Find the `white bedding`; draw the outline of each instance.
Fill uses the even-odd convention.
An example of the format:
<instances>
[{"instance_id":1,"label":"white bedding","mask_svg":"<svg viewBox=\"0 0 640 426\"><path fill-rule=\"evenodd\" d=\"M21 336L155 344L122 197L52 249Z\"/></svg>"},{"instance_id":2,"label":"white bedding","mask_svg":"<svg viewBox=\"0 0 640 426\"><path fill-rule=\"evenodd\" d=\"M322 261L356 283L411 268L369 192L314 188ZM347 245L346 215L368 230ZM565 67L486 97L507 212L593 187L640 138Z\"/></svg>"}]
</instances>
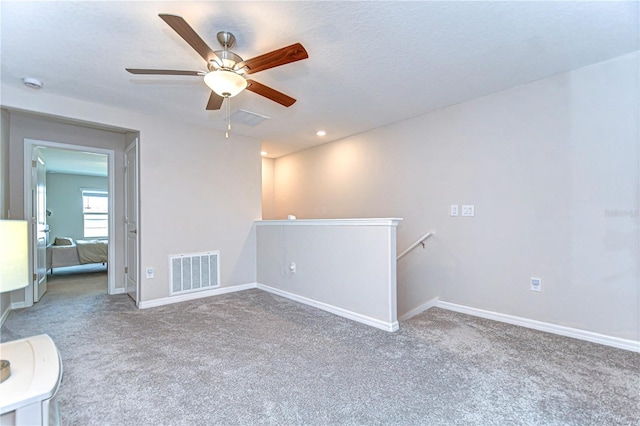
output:
<instances>
[{"instance_id":1,"label":"white bedding","mask_svg":"<svg viewBox=\"0 0 640 426\"><path fill-rule=\"evenodd\" d=\"M51 245L47 247L47 269L50 270L57 267L73 266L77 265L93 263L108 263L108 242L100 240L79 240L71 245Z\"/></svg>"},{"instance_id":2,"label":"white bedding","mask_svg":"<svg viewBox=\"0 0 640 426\"><path fill-rule=\"evenodd\" d=\"M108 246L107 241L95 240L97 241L89 241L77 240L77 251L79 260L81 264L107 262L107 248Z\"/></svg>"}]
</instances>

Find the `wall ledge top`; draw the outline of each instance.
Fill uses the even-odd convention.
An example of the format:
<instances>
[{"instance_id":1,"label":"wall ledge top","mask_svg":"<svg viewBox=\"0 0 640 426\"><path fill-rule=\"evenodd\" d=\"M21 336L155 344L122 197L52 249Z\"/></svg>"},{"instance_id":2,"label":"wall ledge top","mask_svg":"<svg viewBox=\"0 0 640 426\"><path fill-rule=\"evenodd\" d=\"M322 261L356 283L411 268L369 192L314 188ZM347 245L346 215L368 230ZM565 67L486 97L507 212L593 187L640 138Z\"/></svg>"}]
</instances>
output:
<instances>
[{"instance_id":1,"label":"wall ledge top","mask_svg":"<svg viewBox=\"0 0 640 426\"><path fill-rule=\"evenodd\" d=\"M347 218L343 219L303 219L281 220L259 220L255 221L256 226L398 226L399 222L403 220L402 218Z\"/></svg>"}]
</instances>

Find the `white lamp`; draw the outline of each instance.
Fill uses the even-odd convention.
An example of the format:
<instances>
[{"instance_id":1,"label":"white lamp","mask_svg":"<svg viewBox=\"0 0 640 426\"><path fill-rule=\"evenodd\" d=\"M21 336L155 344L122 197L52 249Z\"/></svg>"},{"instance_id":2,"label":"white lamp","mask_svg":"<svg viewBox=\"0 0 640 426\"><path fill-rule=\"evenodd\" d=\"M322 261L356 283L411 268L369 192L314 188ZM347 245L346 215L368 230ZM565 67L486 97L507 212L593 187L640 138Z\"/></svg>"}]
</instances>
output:
<instances>
[{"instance_id":1,"label":"white lamp","mask_svg":"<svg viewBox=\"0 0 640 426\"><path fill-rule=\"evenodd\" d=\"M233 71L222 68L208 73L204 77L205 84L218 95L225 98L233 97L242 92L248 86L246 79L242 76Z\"/></svg>"},{"instance_id":2,"label":"white lamp","mask_svg":"<svg viewBox=\"0 0 640 426\"><path fill-rule=\"evenodd\" d=\"M6 220L0 220L0 293L7 292L23 288L29 285L28 242L28 221ZM11 374L9 361L5 360L1 360L0 377L0 383L7 379Z\"/></svg>"}]
</instances>

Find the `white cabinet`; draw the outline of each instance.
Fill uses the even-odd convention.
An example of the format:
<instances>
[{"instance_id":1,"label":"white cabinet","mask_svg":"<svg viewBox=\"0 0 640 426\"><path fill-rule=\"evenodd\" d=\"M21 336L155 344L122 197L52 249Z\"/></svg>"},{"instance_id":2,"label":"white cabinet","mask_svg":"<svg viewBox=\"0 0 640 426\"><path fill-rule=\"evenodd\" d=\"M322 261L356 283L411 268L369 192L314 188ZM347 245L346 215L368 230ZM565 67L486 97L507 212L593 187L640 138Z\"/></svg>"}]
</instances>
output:
<instances>
[{"instance_id":1,"label":"white cabinet","mask_svg":"<svg viewBox=\"0 0 640 426\"><path fill-rule=\"evenodd\" d=\"M0 344L0 357L11 362L11 376L0 384L0 425L40 425L47 426L59 424L59 416L56 402L54 397L59 387L62 377L62 365L59 353L52 339L45 334Z\"/></svg>"}]
</instances>

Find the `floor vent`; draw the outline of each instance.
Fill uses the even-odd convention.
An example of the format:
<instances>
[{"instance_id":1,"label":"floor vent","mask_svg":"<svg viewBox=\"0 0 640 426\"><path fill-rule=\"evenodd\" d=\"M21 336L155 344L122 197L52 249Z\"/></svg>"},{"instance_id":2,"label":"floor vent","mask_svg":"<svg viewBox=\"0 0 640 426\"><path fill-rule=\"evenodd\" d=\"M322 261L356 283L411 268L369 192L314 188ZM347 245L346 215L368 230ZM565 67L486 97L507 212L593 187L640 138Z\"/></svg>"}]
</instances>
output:
<instances>
[{"instance_id":1,"label":"floor vent","mask_svg":"<svg viewBox=\"0 0 640 426\"><path fill-rule=\"evenodd\" d=\"M194 254L170 256L171 295L189 292L200 291L210 289L219 286L219 252L209 252Z\"/></svg>"}]
</instances>

